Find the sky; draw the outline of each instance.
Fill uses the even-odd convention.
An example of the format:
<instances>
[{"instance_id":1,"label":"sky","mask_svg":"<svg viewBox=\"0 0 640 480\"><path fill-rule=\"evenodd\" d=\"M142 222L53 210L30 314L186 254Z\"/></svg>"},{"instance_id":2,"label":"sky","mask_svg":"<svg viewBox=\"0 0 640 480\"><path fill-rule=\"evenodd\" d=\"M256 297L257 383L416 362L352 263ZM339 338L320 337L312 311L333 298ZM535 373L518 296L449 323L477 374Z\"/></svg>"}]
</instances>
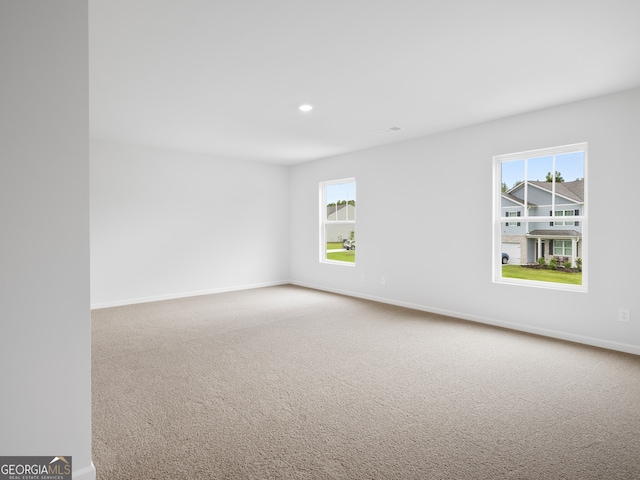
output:
<instances>
[{"instance_id":1,"label":"sky","mask_svg":"<svg viewBox=\"0 0 640 480\"><path fill-rule=\"evenodd\" d=\"M355 182L348 182L350 183L331 184L327 185L326 188L327 204L334 203L338 200L356 200L356 186Z\"/></svg>"},{"instance_id":2,"label":"sky","mask_svg":"<svg viewBox=\"0 0 640 480\"><path fill-rule=\"evenodd\" d=\"M565 181L573 181L579 178L584 178L584 152L573 152L565 154L556 155L556 169L561 175ZM527 180L534 180L545 181L547 173L553 171L553 156L542 156L544 157L529 158L527 162L528 171ZM502 182L507 184L508 189L512 188L516 182L524 180L525 166L525 160L502 161Z\"/></svg>"}]
</instances>

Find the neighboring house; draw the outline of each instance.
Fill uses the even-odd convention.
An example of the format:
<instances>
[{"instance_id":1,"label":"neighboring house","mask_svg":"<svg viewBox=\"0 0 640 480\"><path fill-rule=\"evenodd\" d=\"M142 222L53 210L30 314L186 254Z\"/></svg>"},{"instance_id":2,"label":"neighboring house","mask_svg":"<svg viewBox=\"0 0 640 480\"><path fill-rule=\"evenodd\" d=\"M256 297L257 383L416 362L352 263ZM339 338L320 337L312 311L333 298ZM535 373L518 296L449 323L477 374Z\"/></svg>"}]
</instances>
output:
<instances>
[{"instance_id":1,"label":"neighboring house","mask_svg":"<svg viewBox=\"0 0 640 480\"><path fill-rule=\"evenodd\" d=\"M355 221L355 206L350 204L341 204L339 205L335 205L327 206L327 221Z\"/></svg>"},{"instance_id":2,"label":"neighboring house","mask_svg":"<svg viewBox=\"0 0 640 480\"><path fill-rule=\"evenodd\" d=\"M524 182L502 194L502 216L513 218L507 222L502 222L502 251L510 256L509 263L523 264L534 263L542 256L548 261L555 257L561 262L568 261L575 265L576 259L582 257L582 228L579 221L570 220L572 216L583 215L584 203L584 180L555 183L555 214L558 220L542 222L520 221L527 207L529 216L552 216L552 182L529 181L528 196L526 208L524 203Z\"/></svg>"},{"instance_id":3,"label":"neighboring house","mask_svg":"<svg viewBox=\"0 0 640 480\"><path fill-rule=\"evenodd\" d=\"M356 208L354 205L347 204L327 206L327 222L351 222L349 223L326 223L326 242L339 242L350 238L351 232L355 230L355 226L353 222L355 222Z\"/></svg>"}]
</instances>

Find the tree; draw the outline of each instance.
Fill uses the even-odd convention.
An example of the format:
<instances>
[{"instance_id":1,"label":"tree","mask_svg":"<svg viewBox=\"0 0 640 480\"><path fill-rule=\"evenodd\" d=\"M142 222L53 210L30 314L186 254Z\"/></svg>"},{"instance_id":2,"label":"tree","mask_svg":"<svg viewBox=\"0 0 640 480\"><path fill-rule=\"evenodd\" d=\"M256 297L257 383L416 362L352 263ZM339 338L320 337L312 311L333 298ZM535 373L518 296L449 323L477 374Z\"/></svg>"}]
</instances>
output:
<instances>
[{"instance_id":1,"label":"tree","mask_svg":"<svg viewBox=\"0 0 640 480\"><path fill-rule=\"evenodd\" d=\"M565 181L564 180L561 174L561 172L557 171L555 173L555 179L556 183L560 183ZM551 173L552 172L548 172L546 176L546 180L547 182L551 182L553 181Z\"/></svg>"},{"instance_id":2,"label":"tree","mask_svg":"<svg viewBox=\"0 0 640 480\"><path fill-rule=\"evenodd\" d=\"M337 200L337 202L328 203L327 206L329 207L345 205L349 204L350 205L355 206L355 200L348 200L350 201L344 200Z\"/></svg>"},{"instance_id":3,"label":"tree","mask_svg":"<svg viewBox=\"0 0 640 480\"><path fill-rule=\"evenodd\" d=\"M327 207L331 207L345 205L350 205L355 206L355 200L348 200L350 201L344 200L337 200L337 202L328 203L327 206Z\"/></svg>"},{"instance_id":4,"label":"tree","mask_svg":"<svg viewBox=\"0 0 640 480\"><path fill-rule=\"evenodd\" d=\"M509 189L508 185L504 182L502 182L501 190L504 192L508 191ZM523 180L519 180L515 182L511 188L512 189L525 182L521 181Z\"/></svg>"}]
</instances>

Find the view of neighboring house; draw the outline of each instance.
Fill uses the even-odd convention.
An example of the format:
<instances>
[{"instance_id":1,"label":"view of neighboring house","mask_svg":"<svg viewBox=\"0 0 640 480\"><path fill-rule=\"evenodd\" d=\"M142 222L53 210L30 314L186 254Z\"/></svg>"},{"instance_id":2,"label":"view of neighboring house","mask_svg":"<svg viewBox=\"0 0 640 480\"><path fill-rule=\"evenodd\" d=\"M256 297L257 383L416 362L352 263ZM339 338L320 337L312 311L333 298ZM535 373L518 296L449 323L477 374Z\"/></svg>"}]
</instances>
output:
<instances>
[{"instance_id":1,"label":"view of neighboring house","mask_svg":"<svg viewBox=\"0 0 640 480\"><path fill-rule=\"evenodd\" d=\"M571 220L572 216L583 215L584 203L584 179L567 182L527 181L528 188L527 205L525 206L525 184L521 183L502 194L502 216L514 218L507 222L503 222L501 227L502 237L502 252L509 254L509 264L525 264L537 262L543 256L547 262L555 257L560 262L570 261L572 265L576 265L576 259L582 257L582 232L580 222ZM558 220L540 222L524 221L519 217L524 217L525 207L530 217L555 215ZM555 184L555 202L552 202L553 186ZM551 208L555 204L555 213Z\"/></svg>"},{"instance_id":2,"label":"view of neighboring house","mask_svg":"<svg viewBox=\"0 0 640 480\"><path fill-rule=\"evenodd\" d=\"M332 204L327 206L327 214L326 237L326 242L340 242L350 238L351 232L355 230L354 220L355 222L356 206L349 203L342 203L340 204Z\"/></svg>"}]
</instances>

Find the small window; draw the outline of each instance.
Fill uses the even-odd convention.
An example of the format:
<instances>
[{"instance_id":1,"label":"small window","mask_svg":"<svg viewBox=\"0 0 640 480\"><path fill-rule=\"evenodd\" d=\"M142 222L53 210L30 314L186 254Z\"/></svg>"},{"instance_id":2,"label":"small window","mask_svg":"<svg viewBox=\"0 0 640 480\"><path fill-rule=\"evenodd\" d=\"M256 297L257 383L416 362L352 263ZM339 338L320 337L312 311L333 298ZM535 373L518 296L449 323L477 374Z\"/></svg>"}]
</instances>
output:
<instances>
[{"instance_id":1,"label":"small window","mask_svg":"<svg viewBox=\"0 0 640 480\"><path fill-rule=\"evenodd\" d=\"M587 143L577 144L498 156L494 157L494 209L493 276L494 282L517 284L568 290L587 291L587 174ZM518 245L519 258L512 259L514 244ZM502 254L511 252L508 263L503 263ZM517 216L517 223L512 219Z\"/></svg>"},{"instance_id":2,"label":"small window","mask_svg":"<svg viewBox=\"0 0 640 480\"><path fill-rule=\"evenodd\" d=\"M518 211L511 211L507 212L507 214L508 217L518 217L520 216L520 212ZM520 226L520 224L521 223L512 221L507 223L508 226Z\"/></svg>"},{"instance_id":3,"label":"small window","mask_svg":"<svg viewBox=\"0 0 640 480\"><path fill-rule=\"evenodd\" d=\"M556 211L556 217L569 216L574 216L574 210L558 210L560 211ZM574 225L574 221L558 221L556 220L553 224L556 226L572 226Z\"/></svg>"},{"instance_id":4,"label":"small window","mask_svg":"<svg viewBox=\"0 0 640 480\"><path fill-rule=\"evenodd\" d=\"M320 183L320 261L324 263L334 263L344 265L355 265L356 255L356 182L354 178L350 178Z\"/></svg>"}]
</instances>

